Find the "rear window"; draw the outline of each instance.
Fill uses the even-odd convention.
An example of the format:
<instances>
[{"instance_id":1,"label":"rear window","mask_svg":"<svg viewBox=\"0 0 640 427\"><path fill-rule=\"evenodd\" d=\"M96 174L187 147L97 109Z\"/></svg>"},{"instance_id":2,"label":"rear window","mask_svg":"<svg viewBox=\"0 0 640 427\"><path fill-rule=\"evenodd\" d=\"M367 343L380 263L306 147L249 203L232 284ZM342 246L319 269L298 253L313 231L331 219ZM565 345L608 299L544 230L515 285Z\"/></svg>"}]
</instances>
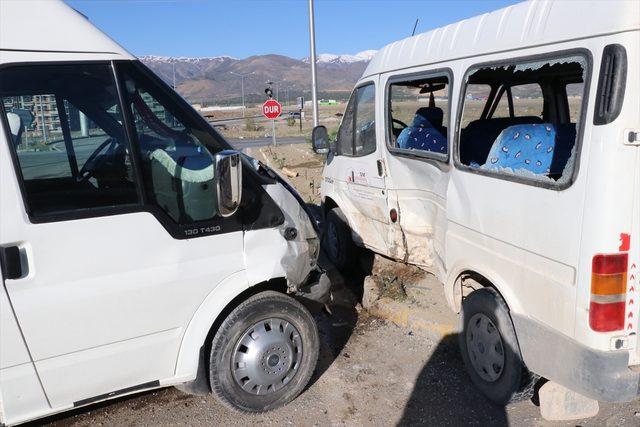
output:
<instances>
[{"instance_id":1,"label":"rear window","mask_svg":"<svg viewBox=\"0 0 640 427\"><path fill-rule=\"evenodd\" d=\"M458 163L475 171L521 181L536 181L551 186L564 185L572 179L577 152L577 136L583 107L584 89L587 67L587 58L579 55L534 61L517 61L474 67L467 72L458 148Z\"/></svg>"}]
</instances>

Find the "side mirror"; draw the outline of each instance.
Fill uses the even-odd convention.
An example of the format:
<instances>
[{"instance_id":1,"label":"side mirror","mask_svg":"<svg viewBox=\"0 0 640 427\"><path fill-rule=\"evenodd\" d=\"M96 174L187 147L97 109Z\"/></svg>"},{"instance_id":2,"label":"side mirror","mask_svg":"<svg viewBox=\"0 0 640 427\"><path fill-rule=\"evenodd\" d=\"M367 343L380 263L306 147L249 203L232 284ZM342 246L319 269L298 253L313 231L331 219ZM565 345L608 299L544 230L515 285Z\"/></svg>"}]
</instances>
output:
<instances>
[{"instance_id":1,"label":"side mirror","mask_svg":"<svg viewBox=\"0 0 640 427\"><path fill-rule=\"evenodd\" d=\"M325 154L329 152L330 146L328 134L326 127L322 125L319 125L314 128L312 132L312 144L314 152L318 154Z\"/></svg>"},{"instance_id":2,"label":"side mirror","mask_svg":"<svg viewBox=\"0 0 640 427\"><path fill-rule=\"evenodd\" d=\"M239 207L242 196L242 163L240 153L232 150L225 150L215 155L215 183L216 187L218 211L221 216L226 217L233 215Z\"/></svg>"}]
</instances>

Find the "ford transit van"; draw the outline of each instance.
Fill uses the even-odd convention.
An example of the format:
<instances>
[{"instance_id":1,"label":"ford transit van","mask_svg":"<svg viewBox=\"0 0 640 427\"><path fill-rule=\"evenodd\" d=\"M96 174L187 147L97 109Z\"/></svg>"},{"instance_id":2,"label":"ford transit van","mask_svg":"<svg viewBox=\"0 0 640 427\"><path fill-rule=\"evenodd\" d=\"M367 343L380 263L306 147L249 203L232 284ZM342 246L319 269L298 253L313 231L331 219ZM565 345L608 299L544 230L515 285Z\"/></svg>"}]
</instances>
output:
<instances>
[{"instance_id":1,"label":"ford transit van","mask_svg":"<svg viewBox=\"0 0 640 427\"><path fill-rule=\"evenodd\" d=\"M246 412L267 411L289 402L303 390L315 368L319 343L315 320L299 299L325 300L330 282L317 264L319 243L316 226L296 192L265 166L232 150L229 144L171 88L74 10L57 0L21 2L0 1L0 248L3 284L0 288L0 424L15 424L134 392L173 385L190 392L212 392L227 406Z\"/></svg>"},{"instance_id":2,"label":"ford transit van","mask_svg":"<svg viewBox=\"0 0 640 427\"><path fill-rule=\"evenodd\" d=\"M505 403L531 394L535 378L542 376L586 396L605 401L630 401L640 394L640 348L638 324L640 309L640 7L639 1L591 2L530 1L472 18L389 44L375 55L357 84L347 106L335 141L329 141L325 127L315 128L313 139L316 152L328 152L321 189L326 225L325 241L328 253L337 265L345 266L355 245L434 271L444 284L444 292L452 310L462 313L461 353L474 384L494 402Z\"/></svg>"}]
</instances>

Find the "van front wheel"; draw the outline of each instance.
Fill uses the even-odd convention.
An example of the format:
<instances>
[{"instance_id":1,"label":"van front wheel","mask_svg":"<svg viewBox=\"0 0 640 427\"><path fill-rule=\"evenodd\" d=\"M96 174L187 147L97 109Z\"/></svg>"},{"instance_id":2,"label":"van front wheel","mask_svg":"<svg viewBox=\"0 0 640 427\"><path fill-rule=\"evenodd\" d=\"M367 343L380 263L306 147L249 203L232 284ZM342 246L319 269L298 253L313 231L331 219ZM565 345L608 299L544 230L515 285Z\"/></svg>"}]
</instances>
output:
<instances>
[{"instance_id":1,"label":"van front wheel","mask_svg":"<svg viewBox=\"0 0 640 427\"><path fill-rule=\"evenodd\" d=\"M284 405L294 399L306 386L315 368L318 357L319 339L315 321L307 309L295 299L276 291L266 291L253 296L235 308L223 322L211 342L209 379L213 393L225 406L242 412L255 413L268 411Z\"/></svg>"},{"instance_id":2,"label":"van front wheel","mask_svg":"<svg viewBox=\"0 0 640 427\"><path fill-rule=\"evenodd\" d=\"M503 405L527 399L533 396L535 382L537 377L527 370L523 362L515 332L506 304L500 295L492 288L484 288L472 292L463 302L463 328L459 338L459 343L464 363L473 383L485 396L495 403Z\"/></svg>"},{"instance_id":3,"label":"van front wheel","mask_svg":"<svg viewBox=\"0 0 640 427\"><path fill-rule=\"evenodd\" d=\"M345 216L339 208L335 207L328 212L326 216L324 235L324 246L330 260L338 270L344 270L347 265L350 258L354 251L354 244L351 237L351 231Z\"/></svg>"}]
</instances>

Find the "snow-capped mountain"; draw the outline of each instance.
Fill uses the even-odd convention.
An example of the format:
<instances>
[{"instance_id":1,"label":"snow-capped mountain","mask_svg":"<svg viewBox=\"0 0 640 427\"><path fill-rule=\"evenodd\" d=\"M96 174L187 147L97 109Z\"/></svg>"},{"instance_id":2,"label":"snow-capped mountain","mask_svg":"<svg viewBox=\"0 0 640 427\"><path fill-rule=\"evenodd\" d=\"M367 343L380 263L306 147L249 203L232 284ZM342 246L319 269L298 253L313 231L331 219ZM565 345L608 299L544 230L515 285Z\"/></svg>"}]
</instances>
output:
<instances>
[{"instance_id":1,"label":"snow-capped mountain","mask_svg":"<svg viewBox=\"0 0 640 427\"><path fill-rule=\"evenodd\" d=\"M257 98L262 99L266 81L276 81L281 89L293 99L310 87L310 68L308 59L299 60L280 55L268 54L239 59L227 56L205 57L175 57L151 55L142 55L138 58L169 84L173 84L174 75L178 91L188 99L225 99L238 97L242 90L240 75L244 75L243 83L246 95L253 95ZM326 93L326 97L332 97L335 92L349 93L376 51L368 50L352 55L320 54L317 59L319 88Z\"/></svg>"},{"instance_id":2,"label":"snow-capped mountain","mask_svg":"<svg viewBox=\"0 0 640 427\"><path fill-rule=\"evenodd\" d=\"M357 53L356 55L344 54L339 55L331 54L326 53L317 55L316 62L320 64L325 63L337 64L344 63L369 62L376 53L376 50L368 50ZM306 63L310 63L310 58L306 56L302 61Z\"/></svg>"}]
</instances>

